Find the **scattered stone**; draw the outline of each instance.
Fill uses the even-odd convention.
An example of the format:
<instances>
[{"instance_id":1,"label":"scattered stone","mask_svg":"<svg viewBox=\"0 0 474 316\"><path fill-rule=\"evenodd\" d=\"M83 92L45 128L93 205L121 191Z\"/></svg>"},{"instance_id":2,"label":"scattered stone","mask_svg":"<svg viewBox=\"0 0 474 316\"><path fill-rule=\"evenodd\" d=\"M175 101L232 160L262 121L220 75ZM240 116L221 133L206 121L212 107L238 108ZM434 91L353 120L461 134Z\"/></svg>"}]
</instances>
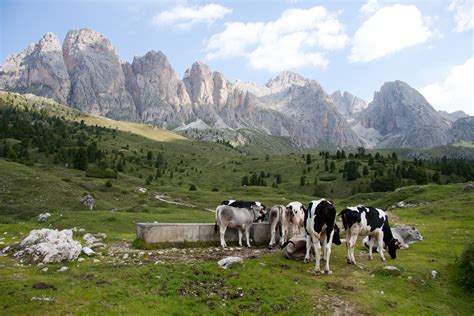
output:
<instances>
[{"instance_id":1,"label":"scattered stone","mask_svg":"<svg viewBox=\"0 0 474 316\"><path fill-rule=\"evenodd\" d=\"M53 301L53 299L48 297L32 297L31 300L38 301Z\"/></svg>"},{"instance_id":2,"label":"scattered stone","mask_svg":"<svg viewBox=\"0 0 474 316\"><path fill-rule=\"evenodd\" d=\"M37 283L36 283L31 286L35 289L51 289L56 290L55 286L53 285L41 282Z\"/></svg>"},{"instance_id":3,"label":"scattered stone","mask_svg":"<svg viewBox=\"0 0 474 316\"><path fill-rule=\"evenodd\" d=\"M91 248L87 247L83 247L82 250L84 254L90 257L91 256L96 254Z\"/></svg>"},{"instance_id":4,"label":"scattered stone","mask_svg":"<svg viewBox=\"0 0 474 316\"><path fill-rule=\"evenodd\" d=\"M140 192L140 193L144 194L148 191L147 190L146 188L138 187L138 192Z\"/></svg>"},{"instance_id":5,"label":"scattered stone","mask_svg":"<svg viewBox=\"0 0 474 316\"><path fill-rule=\"evenodd\" d=\"M86 233L83 237L83 239L87 245L91 246L92 245L97 244L106 245L98 242L100 242L107 238L107 235L104 233L95 233L97 234Z\"/></svg>"},{"instance_id":6,"label":"scattered stone","mask_svg":"<svg viewBox=\"0 0 474 316\"><path fill-rule=\"evenodd\" d=\"M412 204L404 202L405 201L401 201L396 204L396 207L401 208L412 208L417 206L416 204Z\"/></svg>"},{"instance_id":7,"label":"scattered stone","mask_svg":"<svg viewBox=\"0 0 474 316\"><path fill-rule=\"evenodd\" d=\"M64 272L68 271L69 268L65 266L61 267L61 268L56 271L58 272Z\"/></svg>"},{"instance_id":8,"label":"scattered stone","mask_svg":"<svg viewBox=\"0 0 474 316\"><path fill-rule=\"evenodd\" d=\"M45 273L46 272L48 271L48 267L45 267L40 270Z\"/></svg>"},{"instance_id":9,"label":"scattered stone","mask_svg":"<svg viewBox=\"0 0 474 316\"><path fill-rule=\"evenodd\" d=\"M431 273L432 278L434 281L437 277L438 273L436 270L432 270Z\"/></svg>"},{"instance_id":10,"label":"scattered stone","mask_svg":"<svg viewBox=\"0 0 474 316\"><path fill-rule=\"evenodd\" d=\"M40 223L47 221L48 219L51 215L50 213L42 213L40 214L39 214L37 218L37 222Z\"/></svg>"},{"instance_id":11,"label":"scattered stone","mask_svg":"<svg viewBox=\"0 0 474 316\"><path fill-rule=\"evenodd\" d=\"M26 238L20 243L19 248L20 250L14 254L15 257L35 263L39 262L48 263L60 262L64 260L73 260L77 258L81 252L82 248L81 244L73 239L73 232L70 230L63 230L61 231L49 229L42 229L38 230L32 230Z\"/></svg>"},{"instance_id":12,"label":"scattered stone","mask_svg":"<svg viewBox=\"0 0 474 316\"><path fill-rule=\"evenodd\" d=\"M125 254L124 254L122 258L124 259L124 260L129 258L129 254L127 253Z\"/></svg>"},{"instance_id":13,"label":"scattered stone","mask_svg":"<svg viewBox=\"0 0 474 316\"><path fill-rule=\"evenodd\" d=\"M474 182L469 182L465 184L464 187L464 192L468 192L472 190L474 190Z\"/></svg>"},{"instance_id":14,"label":"scattered stone","mask_svg":"<svg viewBox=\"0 0 474 316\"><path fill-rule=\"evenodd\" d=\"M138 257L140 257L146 254L144 253L146 252L141 251L138 253Z\"/></svg>"},{"instance_id":15,"label":"scattered stone","mask_svg":"<svg viewBox=\"0 0 474 316\"><path fill-rule=\"evenodd\" d=\"M384 267L376 270L373 272L377 275L388 276L397 276L401 275L401 271L399 268L392 266L386 266Z\"/></svg>"},{"instance_id":16,"label":"scattered stone","mask_svg":"<svg viewBox=\"0 0 474 316\"><path fill-rule=\"evenodd\" d=\"M392 270L393 272L393 270L400 271L400 269L394 266L386 266L382 269L388 270Z\"/></svg>"},{"instance_id":17,"label":"scattered stone","mask_svg":"<svg viewBox=\"0 0 474 316\"><path fill-rule=\"evenodd\" d=\"M156 264L164 264L164 261L159 260L154 263Z\"/></svg>"},{"instance_id":18,"label":"scattered stone","mask_svg":"<svg viewBox=\"0 0 474 316\"><path fill-rule=\"evenodd\" d=\"M86 260L84 258L80 258L79 257L78 262L83 262Z\"/></svg>"},{"instance_id":19,"label":"scattered stone","mask_svg":"<svg viewBox=\"0 0 474 316\"><path fill-rule=\"evenodd\" d=\"M102 262L98 259L94 259L93 262L95 263L99 263Z\"/></svg>"},{"instance_id":20,"label":"scattered stone","mask_svg":"<svg viewBox=\"0 0 474 316\"><path fill-rule=\"evenodd\" d=\"M231 257L227 257L219 261L218 260L218 265L223 268L226 269L227 269L234 265L235 264L239 263L239 264L243 265L243 258L239 257L235 257L229 256Z\"/></svg>"},{"instance_id":21,"label":"scattered stone","mask_svg":"<svg viewBox=\"0 0 474 316\"><path fill-rule=\"evenodd\" d=\"M89 246L92 249L101 248L105 248L106 246L106 244L104 243L93 243L93 244Z\"/></svg>"},{"instance_id":22,"label":"scattered stone","mask_svg":"<svg viewBox=\"0 0 474 316\"><path fill-rule=\"evenodd\" d=\"M83 206L85 206L92 211L95 205L95 199L89 194L88 194L79 200L85 205Z\"/></svg>"}]
</instances>

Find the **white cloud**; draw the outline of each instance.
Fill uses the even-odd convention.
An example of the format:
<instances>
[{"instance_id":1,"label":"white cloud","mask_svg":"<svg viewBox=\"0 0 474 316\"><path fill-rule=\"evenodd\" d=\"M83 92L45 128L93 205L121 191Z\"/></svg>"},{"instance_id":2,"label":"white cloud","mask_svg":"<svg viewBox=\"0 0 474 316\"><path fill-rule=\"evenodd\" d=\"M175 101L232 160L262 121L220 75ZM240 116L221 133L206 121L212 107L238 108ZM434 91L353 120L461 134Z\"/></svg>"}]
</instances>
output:
<instances>
[{"instance_id":1,"label":"white cloud","mask_svg":"<svg viewBox=\"0 0 474 316\"><path fill-rule=\"evenodd\" d=\"M321 6L316 6L309 9L289 9L283 12L277 20L266 22L253 22L247 23L235 22L227 23L223 31L212 36L207 43L206 52L206 59L241 57L247 58L250 66L256 69L266 69L273 72L300 67L307 65L325 67L329 64L324 53L326 51L342 49L346 46L349 40L343 29L343 25L339 21L336 14L331 13Z\"/></svg>"},{"instance_id":2,"label":"white cloud","mask_svg":"<svg viewBox=\"0 0 474 316\"><path fill-rule=\"evenodd\" d=\"M183 30L189 30L193 25L201 23L207 23L209 24L217 20L224 18L224 16L232 12L232 9L216 4L209 4L202 6L189 6L179 5L169 10L163 11L153 17L152 23L159 26L164 25L174 26Z\"/></svg>"},{"instance_id":3,"label":"white cloud","mask_svg":"<svg viewBox=\"0 0 474 316\"><path fill-rule=\"evenodd\" d=\"M458 110L461 110L471 115L474 115L474 98L473 94L474 82L474 57L470 57L464 64L455 66L451 68L446 78L441 81L428 85L421 89L420 90L425 97L436 109L451 112Z\"/></svg>"},{"instance_id":4,"label":"white cloud","mask_svg":"<svg viewBox=\"0 0 474 316\"><path fill-rule=\"evenodd\" d=\"M454 18L456 23L455 31L460 32L467 31L474 28L474 3L470 0L453 0L449 6L448 9L455 12Z\"/></svg>"},{"instance_id":5,"label":"white cloud","mask_svg":"<svg viewBox=\"0 0 474 316\"><path fill-rule=\"evenodd\" d=\"M425 42L432 34L425 22L425 20L418 8L412 5L397 5L382 8L364 22L362 26L355 33L350 54L348 58L350 62L368 62L399 51L411 46Z\"/></svg>"},{"instance_id":6,"label":"white cloud","mask_svg":"<svg viewBox=\"0 0 474 316\"><path fill-rule=\"evenodd\" d=\"M377 0L368 0L367 3L362 6L359 10L361 12L365 14L370 14L378 10L380 6L379 5Z\"/></svg>"}]
</instances>

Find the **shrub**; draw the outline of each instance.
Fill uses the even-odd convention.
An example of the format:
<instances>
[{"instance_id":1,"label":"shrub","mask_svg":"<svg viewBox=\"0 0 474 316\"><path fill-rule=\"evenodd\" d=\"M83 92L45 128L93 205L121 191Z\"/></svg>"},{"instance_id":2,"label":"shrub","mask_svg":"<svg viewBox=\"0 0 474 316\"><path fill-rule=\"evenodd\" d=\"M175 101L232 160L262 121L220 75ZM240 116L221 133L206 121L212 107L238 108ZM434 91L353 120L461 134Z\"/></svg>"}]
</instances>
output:
<instances>
[{"instance_id":1,"label":"shrub","mask_svg":"<svg viewBox=\"0 0 474 316\"><path fill-rule=\"evenodd\" d=\"M467 289L474 290L474 243L471 242L470 244L466 245L461 255L457 260L459 267L460 276L459 280L461 285L462 286Z\"/></svg>"},{"instance_id":2,"label":"shrub","mask_svg":"<svg viewBox=\"0 0 474 316\"><path fill-rule=\"evenodd\" d=\"M101 178L117 178L117 173L113 169L107 168L89 167L87 171L86 172L86 177Z\"/></svg>"},{"instance_id":3,"label":"shrub","mask_svg":"<svg viewBox=\"0 0 474 316\"><path fill-rule=\"evenodd\" d=\"M112 182L109 180L105 182L105 186L110 188L111 186L112 188Z\"/></svg>"},{"instance_id":4,"label":"shrub","mask_svg":"<svg viewBox=\"0 0 474 316\"><path fill-rule=\"evenodd\" d=\"M213 192L217 192L220 190L217 188L212 188L211 192L212 191Z\"/></svg>"},{"instance_id":5,"label":"shrub","mask_svg":"<svg viewBox=\"0 0 474 316\"><path fill-rule=\"evenodd\" d=\"M189 189L191 191L196 191L197 189L197 187L193 184L192 184Z\"/></svg>"},{"instance_id":6,"label":"shrub","mask_svg":"<svg viewBox=\"0 0 474 316\"><path fill-rule=\"evenodd\" d=\"M321 176L319 179L322 181L333 181L337 179L338 178L334 175L329 175L325 176Z\"/></svg>"}]
</instances>

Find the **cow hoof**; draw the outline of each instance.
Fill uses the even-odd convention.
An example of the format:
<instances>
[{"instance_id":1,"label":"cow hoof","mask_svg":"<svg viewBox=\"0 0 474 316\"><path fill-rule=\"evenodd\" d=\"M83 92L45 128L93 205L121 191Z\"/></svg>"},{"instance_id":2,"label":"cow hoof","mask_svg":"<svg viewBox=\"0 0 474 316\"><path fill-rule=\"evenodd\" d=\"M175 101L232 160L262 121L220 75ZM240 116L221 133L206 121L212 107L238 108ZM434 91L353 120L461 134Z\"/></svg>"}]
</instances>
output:
<instances>
[{"instance_id":1,"label":"cow hoof","mask_svg":"<svg viewBox=\"0 0 474 316\"><path fill-rule=\"evenodd\" d=\"M325 270L325 274L328 274L329 275L334 273L330 270Z\"/></svg>"},{"instance_id":2,"label":"cow hoof","mask_svg":"<svg viewBox=\"0 0 474 316\"><path fill-rule=\"evenodd\" d=\"M369 260L372 261L373 259L373 257L369 257Z\"/></svg>"},{"instance_id":3,"label":"cow hoof","mask_svg":"<svg viewBox=\"0 0 474 316\"><path fill-rule=\"evenodd\" d=\"M321 274L321 271L319 270L315 270L314 273L317 277L318 276Z\"/></svg>"},{"instance_id":4,"label":"cow hoof","mask_svg":"<svg viewBox=\"0 0 474 316\"><path fill-rule=\"evenodd\" d=\"M347 264L352 264L352 261L349 259L346 260Z\"/></svg>"},{"instance_id":5,"label":"cow hoof","mask_svg":"<svg viewBox=\"0 0 474 316\"><path fill-rule=\"evenodd\" d=\"M304 263L308 263L311 261L309 259L305 258L304 261Z\"/></svg>"}]
</instances>

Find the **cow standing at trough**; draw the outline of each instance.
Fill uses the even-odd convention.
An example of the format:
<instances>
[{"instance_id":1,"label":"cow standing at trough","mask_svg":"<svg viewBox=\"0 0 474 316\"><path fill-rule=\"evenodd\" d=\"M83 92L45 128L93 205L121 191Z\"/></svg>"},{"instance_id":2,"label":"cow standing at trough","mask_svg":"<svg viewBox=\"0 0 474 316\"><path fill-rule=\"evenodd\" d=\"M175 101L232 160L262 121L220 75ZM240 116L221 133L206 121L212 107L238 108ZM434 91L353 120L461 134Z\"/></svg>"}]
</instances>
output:
<instances>
[{"instance_id":1,"label":"cow standing at trough","mask_svg":"<svg viewBox=\"0 0 474 316\"><path fill-rule=\"evenodd\" d=\"M250 209L242 208L237 208L232 206L226 205L221 205L216 208L216 223L214 229L217 234L217 232L219 227L220 235L220 242L222 247L225 248L227 247L224 237L225 237L225 233L228 227L233 228L237 228L238 232L239 241L239 245L242 246L242 231L245 231L247 243L247 246L250 247L249 237L250 233L250 229L252 225L257 219L260 215L259 208L256 206L251 207Z\"/></svg>"},{"instance_id":2,"label":"cow standing at trough","mask_svg":"<svg viewBox=\"0 0 474 316\"><path fill-rule=\"evenodd\" d=\"M315 254L315 273L320 275L321 243L322 243L324 252L325 266L324 272L328 274L332 273L329 267L329 262L331 251L331 247L335 233L336 223L336 210L332 204L332 203L324 199L322 199L315 201L311 201L305 213L304 222L305 230L307 234L306 239L306 253L304 261L306 263L310 261L310 249L312 244Z\"/></svg>"},{"instance_id":3,"label":"cow standing at trough","mask_svg":"<svg viewBox=\"0 0 474 316\"><path fill-rule=\"evenodd\" d=\"M265 213L266 207L265 205L258 201L248 201L228 200L224 200L226 201L222 201L220 205L227 205L232 206L238 208L245 208L250 210L252 207L257 208L260 214L256 221L256 222L263 221L264 221L265 217Z\"/></svg>"},{"instance_id":4,"label":"cow standing at trough","mask_svg":"<svg viewBox=\"0 0 474 316\"><path fill-rule=\"evenodd\" d=\"M305 207L299 202L295 201L290 203L285 207L282 205L276 205L271 208L269 212L269 220L271 227L271 237L269 247L274 247L276 242L275 239L277 226L280 230L280 245L286 243L289 238L289 230L291 224L292 230L292 237L298 234L302 233L302 229L304 225L304 219Z\"/></svg>"},{"instance_id":5,"label":"cow standing at trough","mask_svg":"<svg viewBox=\"0 0 474 316\"><path fill-rule=\"evenodd\" d=\"M365 236L369 236L369 259L373 260L372 252L375 239L377 239L377 244L379 249L383 249L384 241L387 245L389 254L394 260L396 257L396 251L399 247L399 241L393 237L389 224L388 217L383 210L375 208L360 205L355 207L349 207L341 211L339 214L342 218L343 225L346 231L347 262L351 264L356 264L354 253L355 246L359 235ZM379 252L382 261L386 261L382 251Z\"/></svg>"}]
</instances>

